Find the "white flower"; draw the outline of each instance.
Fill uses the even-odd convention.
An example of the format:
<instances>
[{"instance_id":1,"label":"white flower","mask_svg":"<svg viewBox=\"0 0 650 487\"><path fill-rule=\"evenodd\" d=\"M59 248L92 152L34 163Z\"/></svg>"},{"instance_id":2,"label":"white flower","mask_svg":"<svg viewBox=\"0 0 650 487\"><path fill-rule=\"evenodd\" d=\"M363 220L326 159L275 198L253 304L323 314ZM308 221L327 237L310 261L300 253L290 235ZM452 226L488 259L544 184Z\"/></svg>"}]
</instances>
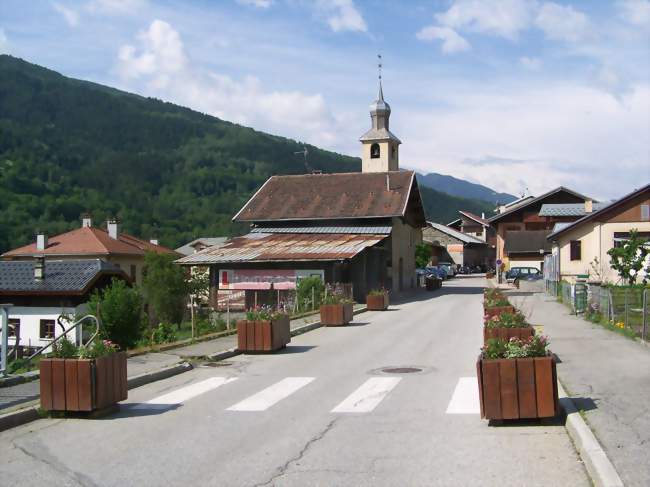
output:
<instances>
[{"instance_id":1,"label":"white flower","mask_svg":"<svg viewBox=\"0 0 650 487\"><path fill-rule=\"evenodd\" d=\"M631 269L629 272L629 275L632 277L636 275L637 271L635 269Z\"/></svg>"}]
</instances>

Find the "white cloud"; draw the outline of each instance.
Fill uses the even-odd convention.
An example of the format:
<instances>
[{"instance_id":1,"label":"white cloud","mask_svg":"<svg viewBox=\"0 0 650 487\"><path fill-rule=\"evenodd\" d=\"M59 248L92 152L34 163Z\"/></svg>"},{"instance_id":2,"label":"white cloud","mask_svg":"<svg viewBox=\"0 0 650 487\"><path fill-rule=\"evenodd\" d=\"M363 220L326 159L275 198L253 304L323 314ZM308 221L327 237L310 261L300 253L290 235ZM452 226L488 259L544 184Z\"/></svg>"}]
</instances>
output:
<instances>
[{"instance_id":1,"label":"white cloud","mask_svg":"<svg viewBox=\"0 0 650 487\"><path fill-rule=\"evenodd\" d=\"M77 26L79 22L79 15L76 11L61 4L53 1L52 5L55 10L62 15L67 24L71 27Z\"/></svg>"},{"instance_id":2,"label":"white cloud","mask_svg":"<svg viewBox=\"0 0 650 487\"><path fill-rule=\"evenodd\" d=\"M641 26L650 24L650 1L646 0L623 0L618 3L620 11L620 16L626 21L632 24Z\"/></svg>"},{"instance_id":3,"label":"white cloud","mask_svg":"<svg viewBox=\"0 0 650 487\"><path fill-rule=\"evenodd\" d=\"M86 8L93 13L98 13L110 15L131 15L137 12L147 5L148 1L146 0L92 0L86 4Z\"/></svg>"},{"instance_id":4,"label":"white cloud","mask_svg":"<svg viewBox=\"0 0 650 487\"><path fill-rule=\"evenodd\" d=\"M363 32L367 31L367 25L363 17L352 0L317 0L317 7L327 15L327 23L334 32L346 31Z\"/></svg>"},{"instance_id":5,"label":"white cloud","mask_svg":"<svg viewBox=\"0 0 650 487\"><path fill-rule=\"evenodd\" d=\"M439 24L456 29L464 29L474 32L490 34L512 40L516 39L520 31L526 29L530 24L535 4L533 0L494 0L490 1L480 0L457 0L446 12L438 14L435 17Z\"/></svg>"},{"instance_id":6,"label":"white cloud","mask_svg":"<svg viewBox=\"0 0 650 487\"><path fill-rule=\"evenodd\" d=\"M588 194L611 197L626 193L639 181L650 181L650 164L647 136L650 131L650 87L648 83L636 85L628 92L615 96L596 88L566 83L557 83L532 86L528 84L479 90L474 84L447 90L442 85L434 90L441 98L436 105L442 107L433 114L429 111L405 114L393 124L398 134L402 134L404 144L400 150L402 160L421 170L453 174L461 178L475 180L494 188L516 193L527 185L535 195L563 184Z\"/></svg>"},{"instance_id":7,"label":"white cloud","mask_svg":"<svg viewBox=\"0 0 650 487\"><path fill-rule=\"evenodd\" d=\"M187 55L180 35L170 24L161 20L154 20L148 29L137 34L137 45L124 45L119 49L116 68L122 79L125 89L137 91L146 96L153 96L186 106L233 122L255 127L257 129L292 137L322 146L333 146L336 142L341 128L329 110L321 94L308 95L296 90L288 91L267 90L258 78L251 76L238 79L225 75L195 68Z\"/></svg>"},{"instance_id":8,"label":"white cloud","mask_svg":"<svg viewBox=\"0 0 650 487\"><path fill-rule=\"evenodd\" d=\"M272 0L236 0L236 2L242 5L248 6L252 6L258 8L266 8L270 7L273 2Z\"/></svg>"},{"instance_id":9,"label":"white cloud","mask_svg":"<svg viewBox=\"0 0 650 487\"><path fill-rule=\"evenodd\" d=\"M574 42L578 41L585 37L587 32L589 23L586 15L570 6L565 6L550 2L543 4L535 20L535 24L543 31L548 39L554 40Z\"/></svg>"},{"instance_id":10,"label":"white cloud","mask_svg":"<svg viewBox=\"0 0 650 487\"><path fill-rule=\"evenodd\" d=\"M471 47L469 43L453 29L448 27L428 26L419 31L416 35L418 39L427 41L432 40L442 40L442 45L441 49L443 53L448 54L465 51L471 49Z\"/></svg>"},{"instance_id":11,"label":"white cloud","mask_svg":"<svg viewBox=\"0 0 650 487\"><path fill-rule=\"evenodd\" d=\"M1 27L0 30L0 54L5 54L9 53L8 44L8 40L6 35L3 29Z\"/></svg>"},{"instance_id":12,"label":"white cloud","mask_svg":"<svg viewBox=\"0 0 650 487\"><path fill-rule=\"evenodd\" d=\"M525 68L531 71L539 71L542 67L543 63L541 59L533 57L528 57L524 56L519 59L521 65Z\"/></svg>"}]
</instances>

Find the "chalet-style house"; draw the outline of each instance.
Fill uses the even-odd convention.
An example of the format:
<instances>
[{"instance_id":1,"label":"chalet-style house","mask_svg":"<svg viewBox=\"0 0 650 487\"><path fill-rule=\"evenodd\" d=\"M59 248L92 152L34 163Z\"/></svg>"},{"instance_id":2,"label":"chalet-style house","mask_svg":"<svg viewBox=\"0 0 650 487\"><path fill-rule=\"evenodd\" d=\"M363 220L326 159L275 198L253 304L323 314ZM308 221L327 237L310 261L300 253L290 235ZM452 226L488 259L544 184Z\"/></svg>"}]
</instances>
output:
<instances>
[{"instance_id":1,"label":"chalet-style house","mask_svg":"<svg viewBox=\"0 0 650 487\"><path fill-rule=\"evenodd\" d=\"M515 266L533 267L543 270L544 262L544 256L551 253L551 246L547 238L557 223L570 223L593 211L595 205L599 203L584 195L563 187L559 187L538 197L526 197L519 200L488 220L496 230L496 260L502 262L506 270Z\"/></svg>"},{"instance_id":2,"label":"chalet-style house","mask_svg":"<svg viewBox=\"0 0 650 487\"><path fill-rule=\"evenodd\" d=\"M427 222L427 227L423 229L423 241L432 246L432 257L431 262L434 266L440 262L447 262L461 266L488 266L491 253L490 249L484 240L470 234L465 233L446 225L431 222Z\"/></svg>"},{"instance_id":3,"label":"chalet-style house","mask_svg":"<svg viewBox=\"0 0 650 487\"><path fill-rule=\"evenodd\" d=\"M10 348L14 348L17 339L21 348L31 350L45 345L56 336L60 335L63 331L57 323L57 318L62 315L71 317L86 312L85 305L94 291L103 289L115 278L130 282L129 278L124 271L113 264L99 259L72 259L60 260L40 258L33 260L0 261L0 303L11 303L8 312L10 330L8 336ZM79 328L68 339L79 342Z\"/></svg>"},{"instance_id":4,"label":"chalet-style house","mask_svg":"<svg viewBox=\"0 0 650 487\"><path fill-rule=\"evenodd\" d=\"M125 271L133 283L141 284L145 252L152 252L178 255L172 250L158 244L156 240L146 241L122 232L120 223L116 219L107 220L106 229L94 227L90 217L84 215L81 227L65 233L50 237L42 233L37 234L35 242L2 254L3 260L33 260L43 256L46 260L81 259L98 259L111 263Z\"/></svg>"},{"instance_id":5,"label":"chalet-style house","mask_svg":"<svg viewBox=\"0 0 650 487\"><path fill-rule=\"evenodd\" d=\"M415 287L415 246L422 241L422 229L426 224L414 171L399 171L398 147L401 141L389 130L390 106L384 101L381 84L377 99L371 106L372 128L360 138L363 147L361 172L347 173L276 176L270 177L234 217L232 221L250 224L250 233L180 259L181 265L209 265L211 270L211 301L213 305L218 301L220 292L236 290L257 291L255 295L295 288L297 280L305 276L320 276L327 283L352 283L356 301L365 302L365 295L369 290L383 287L397 292ZM247 294L247 304L252 303Z\"/></svg>"},{"instance_id":6,"label":"chalet-style house","mask_svg":"<svg viewBox=\"0 0 650 487\"><path fill-rule=\"evenodd\" d=\"M589 281L617 283L619 279L618 273L610 266L610 258L607 253L610 249L621 245L629 238L631 230L636 230L639 236L650 242L650 184L649 184L598 210L594 211L571 223L561 225L547 237L552 244L552 254L549 258L555 260L556 281L565 280L572 283L580 276L588 276Z\"/></svg>"}]
</instances>

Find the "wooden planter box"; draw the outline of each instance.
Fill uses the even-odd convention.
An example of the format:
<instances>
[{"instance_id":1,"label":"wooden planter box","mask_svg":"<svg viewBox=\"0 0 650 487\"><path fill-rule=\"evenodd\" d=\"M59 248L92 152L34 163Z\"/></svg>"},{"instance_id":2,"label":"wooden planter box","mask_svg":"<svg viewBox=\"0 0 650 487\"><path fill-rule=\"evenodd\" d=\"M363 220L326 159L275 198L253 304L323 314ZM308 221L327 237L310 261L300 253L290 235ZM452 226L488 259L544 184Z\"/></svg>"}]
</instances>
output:
<instances>
[{"instance_id":1,"label":"wooden planter box","mask_svg":"<svg viewBox=\"0 0 650 487\"><path fill-rule=\"evenodd\" d=\"M559 412L556 366L555 360L553 356L531 358L513 359L498 359L492 360L482 359L480 355L476 363L479 389L481 418L499 420L508 419L540 418L556 416Z\"/></svg>"},{"instance_id":2,"label":"wooden planter box","mask_svg":"<svg viewBox=\"0 0 650 487\"><path fill-rule=\"evenodd\" d=\"M387 309L389 305L389 297L387 292L382 293L384 294L378 295L367 295L366 299L367 309L370 311L382 311Z\"/></svg>"},{"instance_id":3,"label":"wooden planter box","mask_svg":"<svg viewBox=\"0 0 650 487\"><path fill-rule=\"evenodd\" d=\"M495 277L495 273L493 272L487 272L486 275L486 279L493 279Z\"/></svg>"},{"instance_id":4,"label":"wooden planter box","mask_svg":"<svg viewBox=\"0 0 650 487\"><path fill-rule=\"evenodd\" d=\"M512 306L502 306L500 307L493 307L489 308L485 307L484 310L484 315L490 318L494 316L497 316L505 312L510 313L514 313L516 309Z\"/></svg>"},{"instance_id":5,"label":"wooden planter box","mask_svg":"<svg viewBox=\"0 0 650 487\"><path fill-rule=\"evenodd\" d=\"M325 304L320 306L321 324L325 326L339 326L347 324L353 320L353 303L345 303L343 304Z\"/></svg>"},{"instance_id":6,"label":"wooden planter box","mask_svg":"<svg viewBox=\"0 0 650 487\"><path fill-rule=\"evenodd\" d=\"M125 352L118 352L95 359L41 359L40 364L40 398L41 408L47 411L89 412L106 408L126 399L128 395L127 384L127 357Z\"/></svg>"},{"instance_id":7,"label":"wooden planter box","mask_svg":"<svg viewBox=\"0 0 650 487\"><path fill-rule=\"evenodd\" d=\"M290 330L290 323L288 315L274 320L238 320L237 325L238 349L244 352L266 352L278 350L286 346L291 341Z\"/></svg>"},{"instance_id":8,"label":"wooden planter box","mask_svg":"<svg viewBox=\"0 0 650 487\"><path fill-rule=\"evenodd\" d=\"M529 326L528 327L514 328L507 328L503 327L497 328L491 328L483 327L484 346L486 344L488 339L497 338L508 341L512 338L525 339L534 335L534 329Z\"/></svg>"}]
</instances>

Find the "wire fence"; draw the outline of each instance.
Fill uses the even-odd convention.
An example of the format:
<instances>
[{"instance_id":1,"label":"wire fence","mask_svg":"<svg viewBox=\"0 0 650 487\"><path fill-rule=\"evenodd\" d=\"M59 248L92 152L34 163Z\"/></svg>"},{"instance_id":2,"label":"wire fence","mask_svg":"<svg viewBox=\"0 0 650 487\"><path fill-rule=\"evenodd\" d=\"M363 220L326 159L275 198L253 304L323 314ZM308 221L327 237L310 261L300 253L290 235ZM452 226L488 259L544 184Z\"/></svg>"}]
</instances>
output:
<instances>
[{"instance_id":1,"label":"wire fence","mask_svg":"<svg viewBox=\"0 0 650 487\"><path fill-rule=\"evenodd\" d=\"M634 286L602 286L597 284L583 283L579 282L575 283L547 281L546 286L547 293L556 297L561 302L570 308L573 313L582 315L587 319L621 331L628 335L638 337L646 341L650 340L650 289L646 287Z\"/></svg>"}]
</instances>

